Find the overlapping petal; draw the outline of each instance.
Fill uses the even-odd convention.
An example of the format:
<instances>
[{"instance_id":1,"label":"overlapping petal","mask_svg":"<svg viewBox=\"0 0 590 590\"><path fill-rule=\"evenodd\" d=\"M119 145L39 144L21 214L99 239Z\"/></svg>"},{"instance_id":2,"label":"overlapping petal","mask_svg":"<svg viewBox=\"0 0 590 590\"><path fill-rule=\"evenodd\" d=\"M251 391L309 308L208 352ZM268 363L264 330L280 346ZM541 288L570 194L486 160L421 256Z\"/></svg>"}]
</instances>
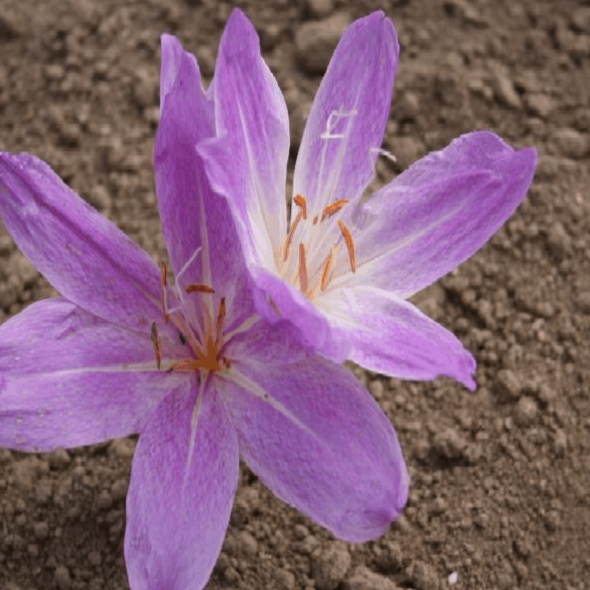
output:
<instances>
[{"instance_id":1,"label":"overlapping petal","mask_svg":"<svg viewBox=\"0 0 590 590\"><path fill-rule=\"evenodd\" d=\"M216 125L219 139L199 148L206 163L209 176L215 190L228 198L235 211L234 217L247 261L251 265L271 269L274 265L274 256L286 234L287 225L285 195L286 169L289 147L289 126L287 110L282 94L275 79L261 56L258 37L252 25L240 10L235 9L228 22L220 43L213 86Z\"/></svg>"},{"instance_id":2,"label":"overlapping petal","mask_svg":"<svg viewBox=\"0 0 590 590\"><path fill-rule=\"evenodd\" d=\"M139 431L162 398L171 390L183 387L186 377L157 372L152 344L146 336L110 324L90 314L72 303L62 299L51 299L35 303L0 327L0 446L29 451L49 451L59 447L73 447L93 444L129 435Z\"/></svg>"},{"instance_id":3,"label":"overlapping petal","mask_svg":"<svg viewBox=\"0 0 590 590\"><path fill-rule=\"evenodd\" d=\"M194 443L194 448L189 462L191 443L191 421L197 393L196 388L189 394L172 394L164 399L141 434L134 458L127 501L127 524L125 540L125 554L129 579L131 587L144 590L199 590L205 586L219 554L228 524L239 475L239 456L236 435L219 398L213 391L205 391Z\"/></svg>"},{"instance_id":4,"label":"overlapping petal","mask_svg":"<svg viewBox=\"0 0 590 590\"><path fill-rule=\"evenodd\" d=\"M99 317L129 328L148 332L152 322L162 317L159 295L159 272L155 263L143 250L107 219L77 196L45 163L31 155L2 153L0 157L0 213L7 229L20 249L57 290L66 298Z\"/></svg>"},{"instance_id":5,"label":"overlapping petal","mask_svg":"<svg viewBox=\"0 0 590 590\"><path fill-rule=\"evenodd\" d=\"M349 358L366 369L398 378L414 380L431 380L443 375L449 376L459 381L470 389L475 390L475 383L472 376L475 371L476 363L472 356L452 333L425 315L410 303L389 292L372 287L359 286L334 292L321 303L329 309L335 324L352 346Z\"/></svg>"},{"instance_id":6,"label":"overlapping petal","mask_svg":"<svg viewBox=\"0 0 590 590\"><path fill-rule=\"evenodd\" d=\"M347 283L353 285L371 285L389 290L404 298L417 292L452 270L482 247L506 221L526 196L536 168L537 153L532 147L517 151L492 132L481 131L459 137L446 148L422 158L352 213L350 224L357 242L358 268L356 275Z\"/></svg>"},{"instance_id":7,"label":"overlapping petal","mask_svg":"<svg viewBox=\"0 0 590 590\"><path fill-rule=\"evenodd\" d=\"M196 152L196 145L214 135L214 120L213 105L203 90L200 72L195 57L184 50L177 38L164 34L161 45L162 59L160 82L161 94L160 103L161 115L154 152L154 174L162 227L174 273L179 273L198 248L202 246L201 203L203 191L208 189L204 186L202 163ZM184 284L202 282L200 263L189 265L184 276Z\"/></svg>"},{"instance_id":8,"label":"overlapping petal","mask_svg":"<svg viewBox=\"0 0 590 590\"><path fill-rule=\"evenodd\" d=\"M259 362L243 366L242 371L256 386L256 391L244 384L220 388L238 434L241 456L266 485L281 499L301 510L340 538L355 542L363 542L383 534L389 525L400 513L407 499L409 479L397 437L389 421L376 403L346 368L334 365L319 356L288 364L273 364L273 350L261 340L252 344L252 357L260 360L266 356L267 362L263 367ZM269 396L269 401L263 400L263 391Z\"/></svg>"},{"instance_id":9,"label":"overlapping petal","mask_svg":"<svg viewBox=\"0 0 590 590\"><path fill-rule=\"evenodd\" d=\"M289 148L289 123L286 105L276 80L261 56L258 37L251 23L240 10L235 9L226 26L220 43L213 85L216 123L219 135L223 138L216 149L217 155L210 158L224 157L215 167L218 173L222 169L233 182L233 191L228 195L238 210L238 214L252 225L251 240L260 245L263 237L270 240L267 246L270 254L278 248L286 233L287 222L285 197L286 170Z\"/></svg>"},{"instance_id":10,"label":"overlapping petal","mask_svg":"<svg viewBox=\"0 0 590 590\"><path fill-rule=\"evenodd\" d=\"M374 165L388 121L393 89L393 83L397 69L399 48L396 32L391 21L380 10L354 22L345 32L337 47L315 98L307 120L295 168L294 194L301 193L311 204L314 214L319 213L328 203L341 199L355 199L360 197L374 175Z\"/></svg>"},{"instance_id":11,"label":"overlapping petal","mask_svg":"<svg viewBox=\"0 0 590 590\"><path fill-rule=\"evenodd\" d=\"M340 363L347 359L350 346L347 342L340 339L331 326L329 317L323 314L298 291L290 286L282 279L271 273L264 270L258 269L251 272L257 288L266 294L267 299L257 298L257 309L264 319L272 323L285 319L289 321L300 330L306 347L319 352L334 362ZM272 304L268 305L269 300Z\"/></svg>"}]
</instances>

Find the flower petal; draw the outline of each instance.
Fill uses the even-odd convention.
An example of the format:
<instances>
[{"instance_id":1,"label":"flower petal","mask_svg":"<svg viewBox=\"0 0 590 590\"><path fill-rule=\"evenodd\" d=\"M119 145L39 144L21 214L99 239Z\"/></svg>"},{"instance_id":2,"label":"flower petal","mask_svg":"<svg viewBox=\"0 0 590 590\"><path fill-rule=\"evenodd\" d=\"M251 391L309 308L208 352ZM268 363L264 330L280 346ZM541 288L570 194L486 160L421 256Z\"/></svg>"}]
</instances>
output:
<instances>
[{"instance_id":1,"label":"flower petal","mask_svg":"<svg viewBox=\"0 0 590 590\"><path fill-rule=\"evenodd\" d=\"M109 439L122 437L138 432L158 403L169 392L182 386L187 378L157 370L153 347L148 338L105 322L64 299L53 299L35 303L0 327L0 446L27 451L45 452L60 447L73 447L98 443Z\"/></svg>"},{"instance_id":2,"label":"flower petal","mask_svg":"<svg viewBox=\"0 0 590 590\"><path fill-rule=\"evenodd\" d=\"M281 499L299 509L340 538L354 542L364 542L382 535L393 520L398 517L407 500L409 484L409 478L397 437L389 421L377 404L346 368L333 364L319 356L287 364L274 362L273 347L267 347L263 340L254 344L251 357L255 362L241 365L241 376L221 390L238 433L241 456L266 485Z\"/></svg>"},{"instance_id":3,"label":"flower petal","mask_svg":"<svg viewBox=\"0 0 590 590\"><path fill-rule=\"evenodd\" d=\"M194 56L184 51L179 41L170 35L162 35L162 61L160 81L161 103L161 115L154 152L154 166L155 182L163 231L173 269L178 274L185 264L202 244L202 238L198 222L200 215L200 197L203 191L203 172L201 160L195 150L197 144L213 136L214 132L214 122L213 103L208 100L202 86L200 71ZM186 271L185 284L200 282L199 265L193 264Z\"/></svg>"},{"instance_id":4,"label":"flower petal","mask_svg":"<svg viewBox=\"0 0 590 590\"><path fill-rule=\"evenodd\" d=\"M477 387L472 376L476 368L475 360L452 333L422 313L415 306L391 293L376 288L360 286L335 292L321 302L330 310L332 322L342 331L342 337L350 341L352 348L349 359L369 370L402 379L417 380L432 380L442 375L454 378L473 391Z\"/></svg>"},{"instance_id":5,"label":"flower petal","mask_svg":"<svg viewBox=\"0 0 590 590\"><path fill-rule=\"evenodd\" d=\"M227 24L220 43L213 84L218 134L222 138L215 145L211 145L207 160L215 183L236 209L236 219L240 231L246 233L240 238L255 245L260 256L273 262L273 251L277 250L286 235L287 226L285 193L287 160L289 151L289 122L285 101L274 77L261 56L259 40L253 26L240 9L234 9Z\"/></svg>"},{"instance_id":6,"label":"flower petal","mask_svg":"<svg viewBox=\"0 0 590 590\"><path fill-rule=\"evenodd\" d=\"M222 404L215 391L205 391L194 441L194 452L189 463L192 414L196 399L196 390L190 394L170 395L164 399L140 436L133 463L127 503L127 525L125 539L125 554L130 586L144 590L199 590L205 586L219 554L227 527L239 476L239 457L236 436Z\"/></svg>"},{"instance_id":7,"label":"flower petal","mask_svg":"<svg viewBox=\"0 0 590 590\"><path fill-rule=\"evenodd\" d=\"M375 148L380 148L388 120L399 53L399 45L393 24L380 10L353 23L344 34L337 47L316 96L307 121L295 168L294 194L301 193L311 203L313 214L318 214L327 204L340 199L355 199L360 197L374 175L374 165L378 154Z\"/></svg>"},{"instance_id":8,"label":"flower petal","mask_svg":"<svg viewBox=\"0 0 590 590\"><path fill-rule=\"evenodd\" d=\"M259 290L266 294L271 304L261 298L256 298L257 311L267 321L273 324L280 320L287 320L299 329L305 346L323 355L336 363L341 363L345 361L351 348L346 341L338 338L331 326L329 316L323 314L297 290L293 288L282 279L271 273L264 270L255 270L251 273Z\"/></svg>"},{"instance_id":9,"label":"flower petal","mask_svg":"<svg viewBox=\"0 0 590 590\"><path fill-rule=\"evenodd\" d=\"M97 316L122 326L147 332L152 322L163 318L159 300L159 272L156 264L144 251L113 224L86 203L64 184L48 165L31 155L2 153L0 157L0 213L7 229L21 250L48 280L64 297Z\"/></svg>"},{"instance_id":10,"label":"flower petal","mask_svg":"<svg viewBox=\"0 0 590 590\"><path fill-rule=\"evenodd\" d=\"M358 255L358 271L346 285L368 284L393 291L401 297L406 298L424 288L455 268L482 247L505 222L523 200L531 184L537 161L536 151L532 148L516 151L493 133L482 131L461 136L444 149L433 153L420 160L358 208L353 214L351 225L356 242Z\"/></svg>"}]
</instances>

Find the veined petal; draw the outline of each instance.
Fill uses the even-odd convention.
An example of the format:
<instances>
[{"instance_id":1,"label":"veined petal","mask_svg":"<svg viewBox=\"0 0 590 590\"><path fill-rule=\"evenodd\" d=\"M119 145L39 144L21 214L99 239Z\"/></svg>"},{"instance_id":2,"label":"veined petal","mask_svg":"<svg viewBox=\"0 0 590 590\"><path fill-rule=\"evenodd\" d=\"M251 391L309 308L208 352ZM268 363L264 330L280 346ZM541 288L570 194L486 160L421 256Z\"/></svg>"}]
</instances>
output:
<instances>
[{"instance_id":1,"label":"veined petal","mask_svg":"<svg viewBox=\"0 0 590 590\"><path fill-rule=\"evenodd\" d=\"M413 305L391 293L376 288L359 286L343 289L341 293L333 292L321 302L330 310L332 322L342 331L342 337L350 341L352 348L349 359L369 370L402 379L417 380L432 380L442 375L454 378L473 391L476 387L473 377L476 367L475 360L452 333L425 315Z\"/></svg>"},{"instance_id":2,"label":"veined petal","mask_svg":"<svg viewBox=\"0 0 590 590\"><path fill-rule=\"evenodd\" d=\"M143 250L107 219L86 203L64 184L48 165L31 155L2 153L0 157L0 213L7 229L20 249L57 290L66 298L95 315L122 326L147 332L152 322L162 318L159 291L159 272L156 264Z\"/></svg>"},{"instance_id":3,"label":"veined petal","mask_svg":"<svg viewBox=\"0 0 590 590\"><path fill-rule=\"evenodd\" d=\"M285 196L286 170L289 148L289 123L286 105L276 80L261 56L259 40L253 26L241 10L235 8L227 24L220 43L213 85L214 91L216 127L221 138L216 150L222 151L209 159L223 157L223 161L217 163L215 177L222 171L226 178L222 192L237 210L237 216L252 226L250 238L254 240L259 249L265 246L272 261L273 251L278 249L286 234L287 225ZM268 253L260 250L262 258Z\"/></svg>"},{"instance_id":4,"label":"veined petal","mask_svg":"<svg viewBox=\"0 0 590 590\"><path fill-rule=\"evenodd\" d=\"M197 144L213 136L214 132L214 120L213 105L203 90L200 73L195 57L184 50L176 38L169 35L162 35L162 60L160 80L161 104L161 115L154 152L154 167L155 181L163 232L174 272L178 274L202 244L199 220L201 215L200 204L204 189L202 163L195 150ZM185 285L202 281L200 263L188 266L181 281Z\"/></svg>"},{"instance_id":5,"label":"veined petal","mask_svg":"<svg viewBox=\"0 0 590 590\"><path fill-rule=\"evenodd\" d=\"M455 268L482 247L507 220L524 198L531 184L537 161L536 152L532 147L516 151L495 134L483 131L460 136L444 149L433 153L420 160L352 213L350 223L356 239L358 255L358 271L353 277L347 277L347 285L371 285L392 291L404 299L419 291Z\"/></svg>"},{"instance_id":6,"label":"veined petal","mask_svg":"<svg viewBox=\"0 0 590 590\"><path fill-rule=\"evenodd\" d=\"M154 350L148 337L110 324L90 314L72 303L62 299L49 299L32 305L0 326L0 446L27 451L45 452L61 447L83 446L130 435L139 431L160 400L169 392L185 386L186 377L157 371Z\"/></svg>"},{"instance_id":7,"label":"veined petal","mask_svg":"<svg viewBox=\"0 0 590 590\"><path fill-rule=\"evenodd\" d=\"M127 501L127 525L125 539L125 557L131 587L144 590L199 590L205 586L219 554L227 527L239 476L239 456L236 435L226 414L223 405L214 391L205 391L194 438L194 449L190 452L193 435L192 422L197 393L194 389L191 394L171 395L164 399L141 434L133 462L130 485Z\"/></svg>"},{"instance_id":8,"label":"veined petal","mask_svg":"<svg viewBox=\"0 0 590 590\"><path fill-rule=\"evenodd\" d=\"M229 383L220 390L238 433L241 456L265 484L281 499L299 509L340 538L354 542L364 542L382 535L392 521L398 517L407 500L409 484L409 478L397 437L389 421L376 403L348 370L317 356L286 365L273 363L272 348L268 348L266 357L259 358L251 365L243 365L241 371L246 378L238 385ZM261 397L265 391L268 395L268 401Z\"/></svg>"},{"instance_id":9,"label":"veined petal","mask_svg":"<svg viewBox=\"0 0 590 590\"><path fill-rule=\"evenodd\" d=\"M294 194L301 194L309 201L314 214L320 213L326 205L340 199L354 200L360 196L373 177L375 163L388 120L399 53L399 46L394 26L381 10L353 23L344 34L337 47L316 96L307 121L295 168Z\"/></svg>"}]
</instances>

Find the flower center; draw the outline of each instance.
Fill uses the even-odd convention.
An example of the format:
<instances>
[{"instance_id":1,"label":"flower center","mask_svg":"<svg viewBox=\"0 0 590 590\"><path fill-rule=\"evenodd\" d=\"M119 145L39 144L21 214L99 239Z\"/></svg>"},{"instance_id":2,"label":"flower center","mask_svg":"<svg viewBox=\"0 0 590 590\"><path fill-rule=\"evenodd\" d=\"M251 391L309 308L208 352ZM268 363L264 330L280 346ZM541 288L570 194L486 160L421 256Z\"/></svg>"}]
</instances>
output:
<instances>
[{"instance_id":1,"label":"flower center","mask_svg":"<svg viewBox=\"0 0 590 590\"><path fill-rule=\"evenodd\" d=\"M344 221L335 217L348 203L347 199L338 200L326 206L321 213L310 219L308 213L307 200L299 194L292 200L299 210L291 226L285 241L275 254L275 260L279 275L301 291L311 302L327 289L336 277L349 271L356 273L356 247L350 230ZM346 248L347 257L339 257L342 240ZM300 237L297 248L292 247L297 235ZM339 230L335 231L335 222Z\"/></svg>"},{"instance_id":2,"label":"flower center","mask_svg":"<svg viewBox=\"0 0 590 590\"><path fill-rule=\"evenodd\" d=\"M213 316L213 307L211 301L203 301L201 319L198 315L189 313L190 308L185 300L185 294L194 294L198 297L205 297L212 298L215 292L214 288L204 284L191 284L186 287L183 292L176 279L175 293L179 303L174 309L168 309L168 292L167 267L163 263L161 277L161 301L165 323L172 322L178 331L180 343L188 348L188 356L174 362L167 368L167 372L186 371L208 374L222 371L231 367L231 360L221 355L224 344L224 322L226 315L225 297L220 298L215 320ZM162 352L162 342L159 336L156 321L152 325L151 336L155 351L158 370L161 366Z\"/></svg>"}]
</instances>

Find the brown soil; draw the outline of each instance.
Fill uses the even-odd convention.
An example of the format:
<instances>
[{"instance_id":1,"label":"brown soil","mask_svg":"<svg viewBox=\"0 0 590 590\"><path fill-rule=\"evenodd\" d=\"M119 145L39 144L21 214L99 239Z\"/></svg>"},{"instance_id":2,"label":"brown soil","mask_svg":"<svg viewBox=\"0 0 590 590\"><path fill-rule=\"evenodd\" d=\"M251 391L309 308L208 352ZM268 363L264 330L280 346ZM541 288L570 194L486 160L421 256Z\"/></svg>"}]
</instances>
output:
<instances>
[{"instance_id":1,"label":"brown soil","mask_svg":"<svg viewBox=\"0 0 590 590\"><path fill-rule=\"evenodd\" d=\"M338 11L353 19L375 8L384 8L397 25L403 50L386 146L399 157L398 168L380 163L380 181L461 133L478 128L490 128L518 146L536 145L541 157L535 183L526 202L500 233L474 258L417 298L424 310L457 333L478 358L478 391L473 395L449 379L423 384L399 382L357 371L392 420L400 436L414 481L404 517L382 539L360 546L341 544L305 517L279 502L245 469L223 551L208 588L355 590L406 588L433 590L449 587L449 575L458 572L457 589L590 589L590 198L590 4L571 0L397 0L384 1L308 0L303 7L289 0L250 0L242 4L261 34L264 52L287 97L292 118L295 151L304 117L320 78L314 73L325 58L304 29L309 20L332 19L317 26L327 45L343 20ZM158 117L159 35L165 31L175 33L199 58L204 74L211 76L217 43L232 4L218 0L0 0L0 150L29 151L47 160L70 185L160 260L164 254L153 186L151 156ZM0 450L0 586L1 590L125 589L127 585L122 547L125 524L125 495L135 441L121 440L94 447L35 456ZM24 259L0 225L0 321L53 291Z\"/></svg>"}]
</instances>

